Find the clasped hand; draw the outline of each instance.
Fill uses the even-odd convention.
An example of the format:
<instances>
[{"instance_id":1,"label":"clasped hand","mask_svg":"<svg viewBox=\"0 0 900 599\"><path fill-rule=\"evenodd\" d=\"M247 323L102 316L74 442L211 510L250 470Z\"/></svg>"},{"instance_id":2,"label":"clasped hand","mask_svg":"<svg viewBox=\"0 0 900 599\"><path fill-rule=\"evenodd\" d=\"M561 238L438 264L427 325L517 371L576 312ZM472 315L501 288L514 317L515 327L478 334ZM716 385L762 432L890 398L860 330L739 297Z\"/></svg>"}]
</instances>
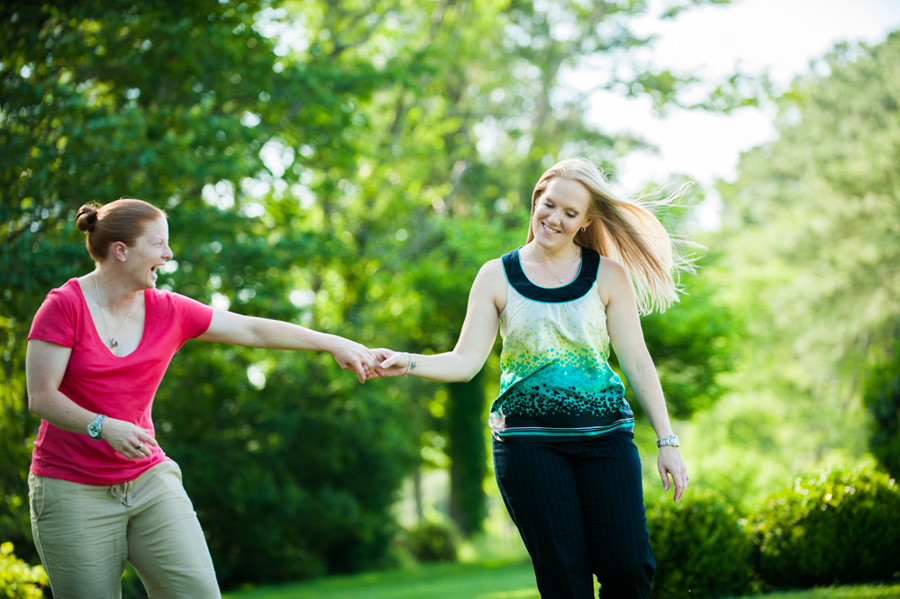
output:
<instances>
[{"instance_id":1,"label":"clasped hand","mask_svg":"<svg viewBox=\"0 0 900 599\"><path fill-rule=\"evenodd\" d=\"M405 352L395 352L386 348L370 349L359 343L342 337L332 336L326 349L343 369L353 371L357 376L361 384L372 378L386 378L404 375L408 372L410 364L410 355Z\"/></svg>"},{"instance_id":2,"label":"clasped hand","mask_svg":"<svg viewBox=\"0 0 900 599\"><path fill-rule=\"evenodd\" d=\"M401 376L408 374L411 363L411 358L409 353L405 352L395 352L389 349L382 348L372 350L378 359L378 363L369 373L368 378L387 378Z\"/></svg>"}]
</instances>

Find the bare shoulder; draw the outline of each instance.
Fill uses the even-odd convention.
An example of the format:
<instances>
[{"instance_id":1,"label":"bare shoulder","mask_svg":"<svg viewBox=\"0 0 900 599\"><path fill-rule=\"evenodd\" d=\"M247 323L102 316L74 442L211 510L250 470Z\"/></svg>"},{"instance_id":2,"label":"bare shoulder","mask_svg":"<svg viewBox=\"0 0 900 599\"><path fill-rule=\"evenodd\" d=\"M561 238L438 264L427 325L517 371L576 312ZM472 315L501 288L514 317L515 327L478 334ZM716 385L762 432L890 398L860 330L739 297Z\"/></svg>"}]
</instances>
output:
<instances>
[{"instance_id":1,"label":"bare shoulder","mask_svg":"<svg viewBox=\"0 0 900 599\"><path fill-rule=\"evenodd\" d=\"M508 289L508 283L502 261L499 257L485 263L480 269L473 284L472 293L491 300L497 308L499 313L505 306Z\"/></svg>"},{"instance_id":2,"label":"bare shoulder","mask_svg":"<svg viewBox=\"0 0 900 599\"><path fill-rule=\"evenodd\" d=\"M602 299L604 304L608 306L610 299L623 293L631 293L632 289L631 282L625 268L618 262L610 258L603 256L598 269L598 290Z\"/></svg>"},{"instance_id":3,"label":"bare shoulder","mask_svg":"<svg viewBox=\"0 0 900 599\"><path fill-rule=\"evenodd\" d=\"M496 258L491 260L490 260L483 264L479 271L479 276L487 276L493 278L502 278L505 282L505 273L501 258Z\"/></svg>"}]
</instances>

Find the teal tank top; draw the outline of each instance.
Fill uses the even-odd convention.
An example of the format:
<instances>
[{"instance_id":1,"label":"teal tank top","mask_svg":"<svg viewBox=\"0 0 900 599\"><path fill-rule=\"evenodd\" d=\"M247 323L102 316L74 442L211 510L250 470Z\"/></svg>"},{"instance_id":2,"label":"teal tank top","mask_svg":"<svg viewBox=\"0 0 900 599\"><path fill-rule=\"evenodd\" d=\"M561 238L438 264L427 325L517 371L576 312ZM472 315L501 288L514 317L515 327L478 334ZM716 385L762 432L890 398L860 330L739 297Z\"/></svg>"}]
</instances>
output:
<instances>
[{"instance_id":1,"label":"teal tank top","mask_svg":"<svg viewBox=\"0 0 900 599\"><path fill-rule=\"evenodd\" d=\"M624 397L624 386L621 379L609 366L610 345L605 307L597 290L597 275L601 257L596 251L582 247L581 267L577 276L569 285L557 288L538 287L529 280L522 269L518 249L503 255L502 262L509 285L507 303L500 317L500 331L504 341L501 356L502 375L499 395L491 406L489 424L495 438L501 441L533 442L538 441L582 440L618 431L633 431L633 412Z\"/></svg>"}]
</instances>

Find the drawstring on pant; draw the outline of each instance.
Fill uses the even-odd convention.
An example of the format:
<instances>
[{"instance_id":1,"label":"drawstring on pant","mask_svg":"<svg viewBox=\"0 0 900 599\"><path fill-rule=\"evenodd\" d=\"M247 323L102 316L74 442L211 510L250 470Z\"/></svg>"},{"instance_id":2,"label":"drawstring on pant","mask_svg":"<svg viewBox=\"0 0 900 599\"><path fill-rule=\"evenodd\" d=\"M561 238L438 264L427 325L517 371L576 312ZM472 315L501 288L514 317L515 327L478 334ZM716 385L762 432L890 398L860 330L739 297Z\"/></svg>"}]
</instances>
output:
<instances>
[{"instance_id":1,"label":"drawstring on pant","mask_svg":"<svg viewBox=\"0 0 900 599\"><path fill-rule=\"evenodd\" d=\"M124 507L132 507L132 501L135 481L127 481L129 482L120 483L110 487L110 493L113 497L121 502Z\"/></svg>"}]
</instances>

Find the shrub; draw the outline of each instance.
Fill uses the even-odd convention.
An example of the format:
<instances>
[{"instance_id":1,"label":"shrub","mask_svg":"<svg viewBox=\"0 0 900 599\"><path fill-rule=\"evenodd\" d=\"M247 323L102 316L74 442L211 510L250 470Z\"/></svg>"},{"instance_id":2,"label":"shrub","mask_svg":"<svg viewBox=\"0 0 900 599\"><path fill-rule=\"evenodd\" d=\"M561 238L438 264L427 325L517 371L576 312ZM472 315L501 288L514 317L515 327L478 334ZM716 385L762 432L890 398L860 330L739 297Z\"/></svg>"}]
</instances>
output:
<instances>
[{"instance_id":1,"label":"shrub","mask_svg":"<svg viewBox=\"0 0 900 599\"><path fill-rule=\"evenodd\" d=\"M891 356L883 360L873 368L865 384L863 400L870 415L870 427L869 448L882 467L894 478L900 477L900 339L897 340Z\"/></svg>"},{"instance_id":2,"label":"shrub","mask_svg":"<svg viewBox=\"0 0 900 599\"><path fill-rule=\"evenodd\" d=\"M837 469L816 477L798 478L787 488L771 496L752 517L753 564L766 584L777 587L802 587L886 580L900 570L900 527L896 516L900 511L900 492L896 481L881 473L859 469Z\"/></svg>"},{"instance_id":3,"label":"shrub","mask_svg":"<svg viewBox=\"0 0 900 599\"><path fill-rule=\"evenodd\" d=\"M229 354L213 352L204 343L183 348L172 364L154 403L154 417L162 446L184 471L184 484L205 530L221 588L244 583L275 583L376 568L391 563L391 542L399 528L391 516L397 490L418 456L409 413L396 388L386 385L359 385L354 376L341 373L329 355L313 356L297 352L271 352L272 369L267 375L264 393L251 386L245 371L250 361L239 347Z\"/></svg>"},{"instance_id":4,"label":"shrub","mask_svg":"<svg viewBox=\"0 0 900 599\"><path fill-rule=\"evenodd\" d=\"M426 521L403 533L403 547L419 562L431 562L452 561L457 558L458 545L460 536L452 524L443 522Z\"/></svg>"},{"instance_id":5,"label":"shrub","mask_svg":"<svg viewBox=\"0 0 900 599\"><path fill-rule=\"evenodd\" d=\"M690 597L712 597L746 592L749 575L749 556L751 548L748 534L735 510L724 497L711 491L692 491L679 504L664 498L647 505L647 518L651 541L657 564L651 596L658 599Z\"/></svg>"},{"instance_id":6,"label":"shrub","mask_svg":"<svg viewBox=\"0 0 900 599\"><path fill-rule=\"evenodd\" d=\"M46 586L48 582L46 574L41 566L32 567L16 557L13 553L13 544L9 542L0 544L0 599L41 599L43 595L42 588Z\"/></svg>"},{"instance_id":7,"label":"shrub","mask_svg":"<svg viewBox=\"0 0 900 599\"><path fill-rule=\"evenodd\" d=\"M142 582L131 563L127 563L121 582L122 594L122 599L147 599L147 594L145 588Z\"/></svg>"}]
</instances>

